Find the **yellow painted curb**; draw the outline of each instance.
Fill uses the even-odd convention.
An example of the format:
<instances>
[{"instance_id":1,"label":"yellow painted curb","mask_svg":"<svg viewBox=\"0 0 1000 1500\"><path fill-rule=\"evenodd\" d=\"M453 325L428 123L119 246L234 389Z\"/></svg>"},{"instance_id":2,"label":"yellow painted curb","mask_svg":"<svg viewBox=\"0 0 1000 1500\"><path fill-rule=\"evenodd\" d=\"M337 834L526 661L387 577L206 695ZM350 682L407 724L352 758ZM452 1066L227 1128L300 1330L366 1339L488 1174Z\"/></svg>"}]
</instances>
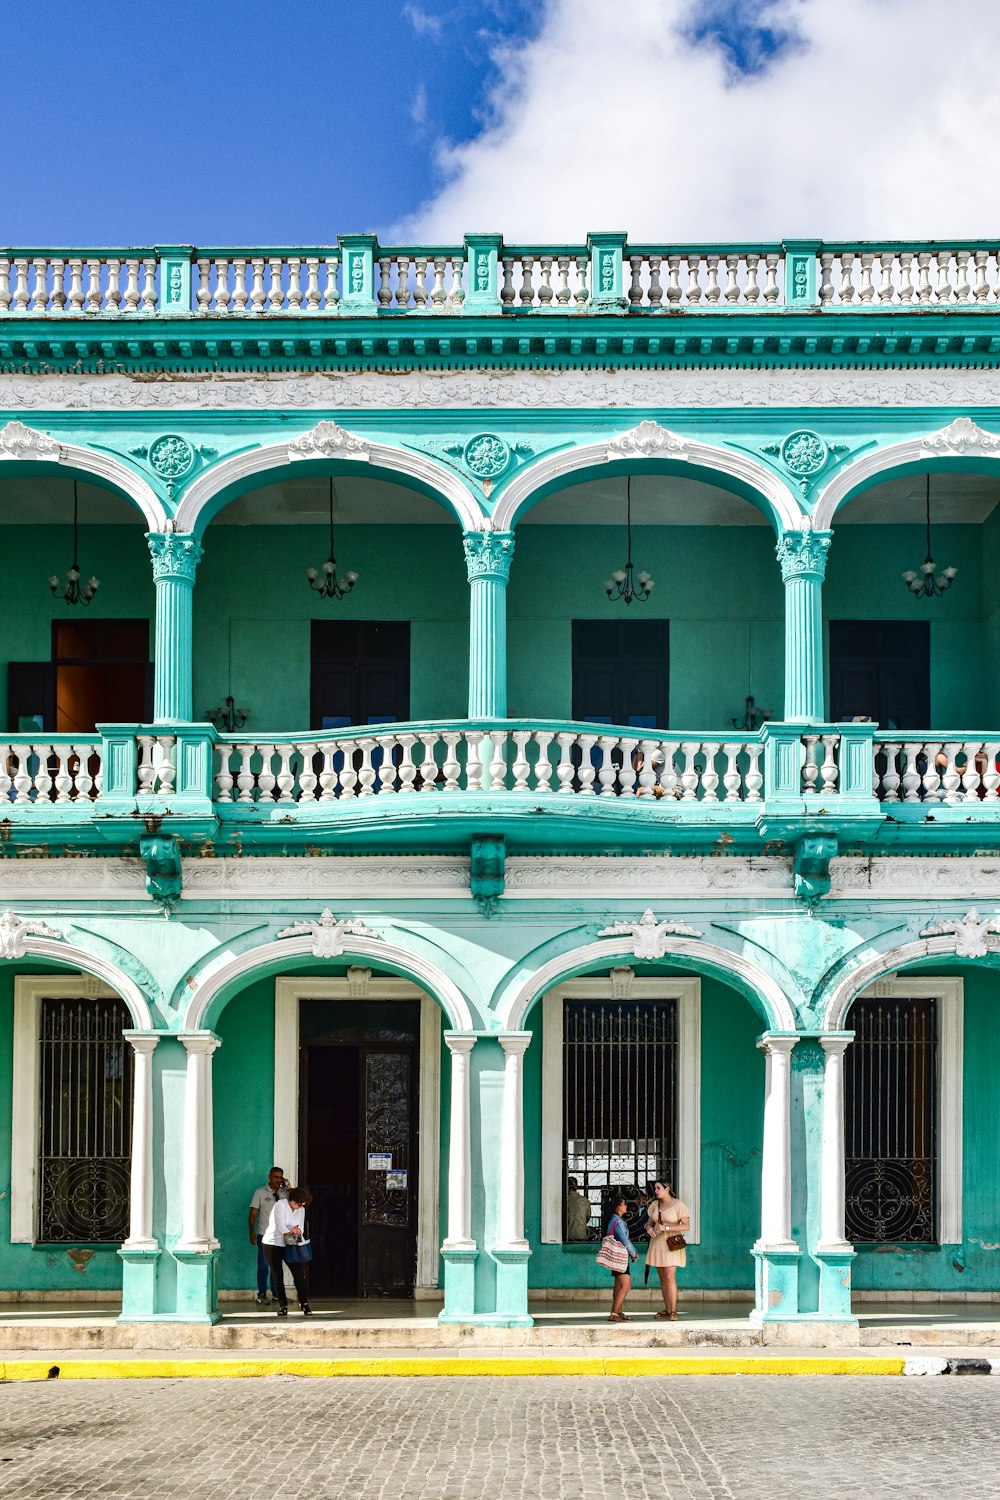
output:
<instances>
[{"instance_id":1,"label":"yellow painted curb","mask_svg":"<svg viewBox=\"0 0 1000 1500\"><path fill-rule=\"evenodd\" d=\"M511 1358L385 1357L352 1358L150 1359L79 1359L10 1361L0 1364L0 1381L35 1381L51 1379L252 1378L277 1375L308 1377L396 1377L633 1376L808 1375L903 1375L904 1358L875 1356L787 1357L654 1355L646 1357Z\"/></svg>"}]
</instances>

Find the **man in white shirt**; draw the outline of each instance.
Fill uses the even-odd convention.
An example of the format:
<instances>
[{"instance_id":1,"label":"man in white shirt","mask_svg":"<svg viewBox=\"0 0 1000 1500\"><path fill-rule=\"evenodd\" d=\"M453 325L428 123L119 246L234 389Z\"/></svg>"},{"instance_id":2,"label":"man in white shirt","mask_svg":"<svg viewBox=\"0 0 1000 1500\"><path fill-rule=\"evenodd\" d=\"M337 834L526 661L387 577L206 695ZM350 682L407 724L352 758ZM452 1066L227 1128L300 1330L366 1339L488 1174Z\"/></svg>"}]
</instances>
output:
<instances>
[{"instance_id":1,"label":"man in white shirt","mask_svg":"<svg viewBox=\"0 0 1000 1500\"><path fill-rule=\"evenodd\" d=\"M289 1184L284 1175L282 1167L274 1166L269 1172L267 1185L257 1188L253 1194L249 1211L248 1227L250 1244L257 1247L257 1288L256 1304L262 1306L267 1306L268 1265L262 1247L262 1238L267 1227L273 1206L278 1199L287 1199ZM278 1301L278 1293L272 1280L271 1292L274 1299Z\"/></svg>"}]
</instances>

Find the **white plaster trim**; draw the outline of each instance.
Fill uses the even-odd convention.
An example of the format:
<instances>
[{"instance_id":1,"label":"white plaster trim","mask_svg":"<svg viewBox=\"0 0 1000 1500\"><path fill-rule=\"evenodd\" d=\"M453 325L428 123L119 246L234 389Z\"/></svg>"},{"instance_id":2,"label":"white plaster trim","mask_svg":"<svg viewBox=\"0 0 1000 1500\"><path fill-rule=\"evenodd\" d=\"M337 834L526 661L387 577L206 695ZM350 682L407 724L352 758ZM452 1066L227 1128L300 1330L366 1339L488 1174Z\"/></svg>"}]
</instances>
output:
<instances>
[{"instance_id":1,"label":"white plaster trim","mask_svg":"<svg viewBox=\"0 0 1000 1500\"><path fill-rule=\"evenodd\" d=\"M907 999L934 999L938 1005L938 1078L937 1142L938 1148L937 1185L938 1194L937 1237L941 1245L961 1243L963 1236L963 1135L964 1053L964 980L954 977L935 977L923 975L900 975L892 982L892 995ZM874 997L877 992L873 987L862 991L861 998Z\"/></svg>"},{"instance_id":2,"label":"white plaster trim","mask_svg":"<svg viewBox=\"0 0 1000 1500\"><path fill-rule=\"evenodd\" d=\"M297 958L312 956L312 938L309 934L296 938L288 938L263 944L236 955L225 955L215 959L193 977L191 1006L185 1021L185 1029L200 1030L208 1009L219 993L232 982L272 963L279 962L290 967ZM433 995L447 1015L450 1029L468 1031L475 1030L469 1005L453 980L423 957L389 942L353 936L347 940L344 956L351 960L366 959L377 969L386 965L403 970L406 976Z\"/></svg>"},{"instance_id":3,"label":"white plaster trim","mask_svg":"<svg viewBox=\"0 0 1000 1500\"><path fill-rule=\"evenodd\" d=\"M133 1027L140 1031L150 1031L155 1028L147 999L135 981L114 964L87 950L64 941L29 935L24 938L25 956L43 958L57 963L64 968L68 966L78 967L85 975L92 975L102 981L125 1002L130 1012Z\"/></svg>"},{"instance_id":4,"label":"white plaster trim","mask_svg":"<svg viewBox=\"0 0 1000 1500\"><path fill-rule=\"evenodd\" d=\"M407 980L373 974L365 998L370 1000L420 999L420 1038L418 1080L418 1168L416 1288L433 1289L438 1285L439 1244L440 1078L441 1028L439 1004L419 987ZM275 984L274 1161L294 1183L298 1177L299 1121L299 999L343 1000L359 998L347 978L277 978Z\"/></svg>"},{"instance_id":5,"label":"white plaster trim","mask_svg":"<svg viewBox=\"0 0 1000 1500\"><path fill-rule=\"evenodd\" d=\"M346 443L332 456L331 461L403 474L431 490L467 531L490 530L490 521L456 472L426 455L412 449L362 438L358 448ZM213 464L198 475L184 493L177 511L176 528L183 532L199 532L206 525L205 514L211 520L213 500L224 490L261 474L302 461L304 454L295 447L310 435L307 431L292 434L279 442L260 445Z\"/></svg>"},{"instance_id":6,"label":"white plaster trim","mask_svg":"<svg viewBox=\"0 0 1000 1500\"><path fill-rule=\"evenodd\" d=\"M823 1031L838 1032L846 1029L845 1018L854 999L866 990L881 976L890 976L895 990L897 971L922 960L941 957L953 962L977 962L973 960L959 960L956 956L956 939L954 935L940 937L919 939L871 956L865 963L847 973L831 991L821 1011L821 1026ZM990 938L990 954L1000 956L1000 940Z\"/></svg>"},{"instance_id":7,"label":"white plaster trim","mask_svg":"<svg viewBox=\"0 0 1000 1500\"><path fill-rule=\"evenodd\" d=\"M325 413L342 422L346 412L443 409L640 408L676 422L678 408L716 408L883 407L1000 407L1000 374L993 370L738 370L618 370L323 372L260 374L214 373L0 376L0 404L11 413L68 410L232 412L254 410L272 414L286 408Z\"/></svg>"},{"instance_id":8,"label":"white plaster trim","mask_svg":"<svg viewBox=\"0 0 1000 1500\"><path fill-rule=\"evenodd\" d=\"M614 994L611 977L573 979L545 993L542 1003L542 1127L541 1150L541 1243L563 1245L563 1202L565 1193L562 1129L564 1107L563 1034L564 1003L566 999L609 999ZM631 982L630 999L678 999L677 1120L678 1124L677 1171L679 1195L691 1210L690 1230L685 1236L689 1244L700 1243L700 1171L701 1137L700 1108L701 980L696 978L636 978Z\"/></svg>"},{"instance_id":9,"label":"white plaster trim","mask_svg":"<svg viewBox=\"0 0 1000 1500\"><path fill-rule=\"evenodd\" d=\"M117 996L117 990L89 975L62 974L15 975L13 1022L10 1209L10 1239L12 1243L35 1243L37 1231L38 1201L38 1138L40 1119L40 1007L43 998L111 998Z\"/></svg>"},{"instance_id":10,"label":"white plaster trim","mask_svg":"<svg viewBox=\"0 0 1000 1500\"><path fill-rule=\"evenodd\" d=\"M523 466L502 493L493 516L494 529L509 532L539 498L539 491L563 477L612 462L687 464L727 475L754 490L777 529L796 530L803 528L803 514L797 501L775 472L739 449L714 445L659 429L664 435L664 447L647 455L640 450L645 445L635 436L639 428L551 454ZM626 452L632 439L637 452Z\"/></svg>"},{"instance_id":11,"label":"white plaster trim","mask_svg":"<svg viewBox=\"0 0 1000 1500\"><path fill-rule=\"evenodd\" d=\"M25 443L0 444L0 476L4 462L30 462L44 466L61 465L91 476L121 493L136 506L143 516L148 531L162 532L165 526L166 513L150 484L126 463L107 452L26 430L36 441L30 447ZM16 424L8 423L4 431Z\"/></svg>"},{"instance_id":12,"label":"white plaster trim","mask_svg":"<svg viewBox=\"0 0 1000 1500\"><path fill-rule=\"evenodd\" d=\"M499 1004L497 1013L502 1030L520 1030L532 1004L551 987L577 972L634 958L634 938L602 939L570 950L550 960L520 983L509 986ZM757 992L769 1013L766 1025L769 1030L794 1032L796 1028L794 1012L790 1002L775 980L743 957L710 943L683 937L667 937L664 946L665 961L673 957L704 965L709 971L722 970Z\"/></svg>"},{"instance_id":13,"label":"white plaster trim","mask_svg":"<svg viewBox=\"0 0 1000 1500\"><path fill-rule=\"evenodd\" d=\"M905 465L937 459L973 459L988 472L994 472L1000 455L1000 439L978 427L967 419L960 418L945 428L875 449L839 469L821 493L814 510L813 525L817 530L830 530L837 509L860 488L870 486L883 474Z\"/></svg>"}]
</instances>

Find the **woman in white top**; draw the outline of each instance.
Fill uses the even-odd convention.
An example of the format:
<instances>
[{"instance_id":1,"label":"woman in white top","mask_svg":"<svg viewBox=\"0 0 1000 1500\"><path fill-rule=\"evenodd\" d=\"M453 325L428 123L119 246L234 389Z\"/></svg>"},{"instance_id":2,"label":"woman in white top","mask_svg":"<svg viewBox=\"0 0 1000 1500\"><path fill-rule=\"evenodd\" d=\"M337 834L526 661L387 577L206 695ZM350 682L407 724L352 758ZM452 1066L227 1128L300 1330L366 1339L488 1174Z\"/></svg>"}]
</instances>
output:
<instances>
[{"instance_id":1,"label":"woman in white top","mask_svg":"<svg viewBox=\"0 0 1000 1500\"><path fill-rule=\"evenodd\" d=\"M261 1242L270 1272L272 1288L276 1290L279 1302L277 1317L287 1316L288 1309L283 1272L286 1263L293 1279L301 1310L304 1315L311 1315L305 1281L304 1264L286 1260L286 1248L293 1243L308 1243L304 1236L305 1209L313 1199L308 1187L289 1188L287 1200L279 1199L274 1204Z\"/></svg>"}]
</instances>

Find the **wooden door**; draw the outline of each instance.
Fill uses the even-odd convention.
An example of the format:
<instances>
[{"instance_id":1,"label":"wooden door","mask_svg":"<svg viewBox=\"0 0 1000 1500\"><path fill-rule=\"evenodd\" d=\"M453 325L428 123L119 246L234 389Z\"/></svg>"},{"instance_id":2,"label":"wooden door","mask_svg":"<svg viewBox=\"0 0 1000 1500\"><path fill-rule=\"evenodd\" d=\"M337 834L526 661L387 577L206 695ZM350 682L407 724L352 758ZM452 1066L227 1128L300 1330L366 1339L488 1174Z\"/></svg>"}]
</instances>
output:
<instances>
[{"instance_id":1,"label":"wooden door","mask_svg":"<svg viewBox=\"0 0 1000 1500\"><path fill-rule=\"evenodd\" d=\"M654 729L667 727L669 674L669 622L662 620L577 620L573 622L573 719L581 721Z\"/></svg>"},{"instance_id":2,"label":"wooden door","mask_svg":"<svg viewBox=\"0 0 1000 1500\"><path fill-rule=\"evenodd\" d=\"M319 620L312 623L311 650L311 716L313 729L330 729L356 725L405 722L410 714L410 623L406 621L349 621Z\"/></svg>"},{"instance_id":3,"label":"wooden door","mask_svg":"<svg viewBox=\"0 0 1000 1500\"><path fill-rule=\"evenodd\" d=\"M870 718L887 730L928 730L931 726L930 681L930 627L927 621L851 621L831 621L829 626L831 721L840 722L856 718Z\"/></svg>"}]
</instances>

